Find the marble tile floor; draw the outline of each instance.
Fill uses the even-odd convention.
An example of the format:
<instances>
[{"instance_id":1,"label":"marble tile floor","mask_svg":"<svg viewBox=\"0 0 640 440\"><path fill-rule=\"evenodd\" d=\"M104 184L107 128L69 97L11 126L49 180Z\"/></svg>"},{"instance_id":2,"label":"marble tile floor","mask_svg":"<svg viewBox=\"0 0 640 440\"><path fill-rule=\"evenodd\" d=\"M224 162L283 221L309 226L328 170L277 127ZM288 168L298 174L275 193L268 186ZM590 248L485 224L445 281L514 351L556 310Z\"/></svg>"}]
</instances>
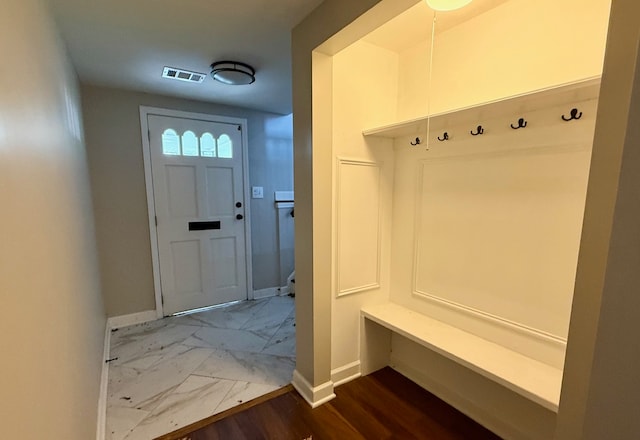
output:
<instances>
[{"instance_id":1,"label":"marble tile floor","mask_svg":"<svg viewBox=\"0 0 640 440\"><path fill-rule=\"evenodd\" d=\"M119 358L109 364L109 371L106 432L106 440L149 440L240 404L290 383L295 364L295 323L294 298L283 296L239 303L195 314L167 318L149 323L122 328L112 332L110 358Z\"/></svg>"}]
</instances>

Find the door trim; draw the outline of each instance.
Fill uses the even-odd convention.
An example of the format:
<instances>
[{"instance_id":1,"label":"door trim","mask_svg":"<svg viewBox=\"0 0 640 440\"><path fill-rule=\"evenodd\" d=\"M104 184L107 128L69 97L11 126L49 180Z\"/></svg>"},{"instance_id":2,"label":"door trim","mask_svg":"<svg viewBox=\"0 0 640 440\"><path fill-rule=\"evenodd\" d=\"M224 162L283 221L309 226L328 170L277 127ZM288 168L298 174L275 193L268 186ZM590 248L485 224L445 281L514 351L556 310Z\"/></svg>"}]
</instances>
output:
<instances>
[{"instance_id":1,"label":"door trim","mask_svg":"<svg viewBox=\"0 0 640 440\"><path fill-rule=\"evenodd\" d=\"M156 115L241 125L242 129L242 149L243 159L242 164L243 184L244 188L243 195L243 201L245 220L244 224L245 244L245 256L247 291L247 299L254 299L252 275L251 228L250 201L248 167L248 132L246 119L183 111L145 106L140 106L140 114L141 132L148 216L151 248L154 290L157 318L164 317L160 276L157 230L155 222L155 202L153 188L148 120L148 115Z\"/></svg>"}]
</instances>

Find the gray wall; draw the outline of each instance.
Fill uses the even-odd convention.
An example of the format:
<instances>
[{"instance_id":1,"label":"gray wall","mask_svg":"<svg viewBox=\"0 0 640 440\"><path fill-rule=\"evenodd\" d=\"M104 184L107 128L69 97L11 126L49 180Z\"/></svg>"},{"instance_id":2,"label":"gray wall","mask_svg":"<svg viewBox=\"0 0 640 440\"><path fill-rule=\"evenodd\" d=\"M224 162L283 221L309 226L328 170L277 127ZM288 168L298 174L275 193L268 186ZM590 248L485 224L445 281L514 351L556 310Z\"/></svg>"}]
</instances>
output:
<instances>
[{"instance_id":1,"label":"gray wall","mask_svg":"<svg viewBox=\"0 0 640 440\"><path fill-rule=\"evenodd\" d=\"M4 0L0 17L0 50L4 65L22 73L13 76L7 68L0 72L0 302L5 313L0 323L0 344L3 360L0 364L2 438L85 440L95 438L106 319L101 296L88 171L80 117L80 100L76 75L67 59L65 48L46 9L39 0Z\"/></svg>"},{"instance_id":2,"label":"gray wall","mask_svg":"<svg viewBox=\"0 0 640 440\"><path fill-rule=\"evenodd\" d=\"M246 118L248 122L249 166L250 186L264 186L264 199L251 199L251 213L253 278L254 290L280 286L280 275L277 233L277 214L274 203L274 190L293 190L292 139L292 117L208 103L84 84L82 88L82 97L88 155L94 203L103 294L108 316L116 316L155 309L153 282L139 112L140 105L234 117Z\"/></svg>"}]
</instances>

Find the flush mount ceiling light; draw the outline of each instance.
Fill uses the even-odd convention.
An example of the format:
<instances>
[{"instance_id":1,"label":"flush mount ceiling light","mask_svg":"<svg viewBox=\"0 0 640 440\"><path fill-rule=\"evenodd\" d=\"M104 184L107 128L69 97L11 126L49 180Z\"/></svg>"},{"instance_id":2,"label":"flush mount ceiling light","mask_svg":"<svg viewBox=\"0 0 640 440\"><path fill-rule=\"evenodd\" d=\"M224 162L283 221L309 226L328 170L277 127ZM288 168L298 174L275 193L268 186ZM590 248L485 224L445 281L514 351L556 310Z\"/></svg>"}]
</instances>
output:
<instances>
[{"instance_id":1,"label":"flush mount ceiling light","mask_svg":"<svg viewBox=\"0 0 640 440\"><path fill-rule=\"evenodd\" d=\"M468 4L473 0L425 0L429 7L437 11L449 11L461 8Z\"/></svg>"},{"instance_id":2,"label":"flush mount ceiling light","mask_svg":"<svg viewBox=\"0 0 640 440\"><path fill-rule=\"evenodd\" d=\"M212 70L211 75L213 79L222 83L229 85L247 85L255 82L255 70L250 66L243 63L232 61L219 61L221 62L216 62L211 65Z\"/></svg>"}]
</instances>

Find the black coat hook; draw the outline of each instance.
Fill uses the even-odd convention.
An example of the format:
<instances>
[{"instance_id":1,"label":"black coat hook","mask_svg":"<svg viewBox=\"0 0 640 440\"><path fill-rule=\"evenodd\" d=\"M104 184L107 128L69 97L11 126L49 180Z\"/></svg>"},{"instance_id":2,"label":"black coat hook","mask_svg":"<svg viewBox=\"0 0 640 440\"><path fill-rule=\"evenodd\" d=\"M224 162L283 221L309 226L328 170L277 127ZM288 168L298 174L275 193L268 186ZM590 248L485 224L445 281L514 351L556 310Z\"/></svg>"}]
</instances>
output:
<instances>
[{"instance_id":1,"label":"black coat hook","mask_svg":"<svg viewBox=\"0 0 640 440\"><path fill-rule=\"evenodd\" d=\"M523 117L518 120L518 124L519 125L515 126L512 124L510 125L512 129L516 129L525 128L527 125L527 121L525 121Z\"/></svg>"},{"instance_id":2,"label":"black coat hook","mask_svg":"<svg viewBox=\"0 0 640 440\"><path fill-rule=\"evenodd\" d=\"M421 144L421 141L418 136L417 138L416 136L415 141L416 142L411 142L409 143L413 146L416 146Z\"/></svg>"},{"instance_id":3,"label":"black coat hook","mask_svg":"<svg viewBox=\"0 0 640 440\"><path fill-rule=\"evenodd\" d=\"M470 133L474 136L482 135L484 132L484 130L480 124L477 128L477 130L475 134L472 130Z\"/></svg>"},{"instance_id":4,"label":"black coat hook","mask_svg":"<svg viewBox=\"0 0 640 440\"><path fill-rule=\"evenodd\" d=\"M442 141L446 141L449 140L449 136L447 132L444 132L443 137L444 138L437 137L438 140L442 142Z\"/></svg>"},{"instance_id":5,"label":"black coat hook","mask_svg":"<svg viewBox=\"0 0 640 440\"><path fill-rule=\"evenodd\" d=\"M568 118L566 118L563 114L562 116L562 120L566 121L577 120L581 118L583 114L582 112L579 112L577 108L573 108L570 113L570 117Z\"/></svg>"}]
</instances>

